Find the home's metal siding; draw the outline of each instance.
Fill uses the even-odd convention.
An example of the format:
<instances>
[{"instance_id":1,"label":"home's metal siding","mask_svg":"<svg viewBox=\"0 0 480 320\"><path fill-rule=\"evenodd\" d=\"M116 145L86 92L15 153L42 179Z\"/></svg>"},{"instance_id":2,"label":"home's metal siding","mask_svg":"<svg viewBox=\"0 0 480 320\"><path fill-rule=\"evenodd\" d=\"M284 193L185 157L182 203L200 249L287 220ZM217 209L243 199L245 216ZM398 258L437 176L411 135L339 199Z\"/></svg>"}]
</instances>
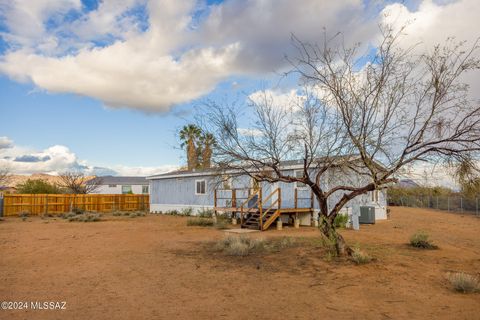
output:
<instances>
[{"instance_id":1,"label":"home's metal siding","mask_svg":"<svg viewBox=\"0 0 480 320\"><path fill-rule=\"evenodd\" d=\"M179 178L157 179L150 180L150 200L151 204L169 205L177 205L187 207L213 207L214 203L214 191L215 187L220 187L219 177L210 176L202 176L200 177L185 177ZM368 182L368 178L357 174L347 174L344 172L336 172L331 169L321 182L321 186L326 190L339 185L363 185ZM343 210L357 210L362 205L373 205L381 210L386 211L386 194L385 190L380 190L378 202L372 203L370 193L356 197L345 205ZM244 189L252 187L251 177L245 175L232 178L232 188L238 189L236 192L238 206L248 197L248 190ZM282 194L282 208L294 208L294 191L296 187L295 183L278 182L277 186L281 188ZM311 199L311 192L309 188L298 188L298 197L303 199L298 199L298 207L303 208L310 207ZM220 190L217 192L218 200L218 206L230 206L231 204L224 198L231 199L231 191L225 190ZM195 181L205 179L207 183L207 195L195 195ZM329 210L340 200L344 193L342 190L333 194L328 201ZM262 186L264 198L268 196L276 187L264 182L260 186ZM294 176L294 170L286 170L285 174ZM318 201L314 198L314 209L319 209ZM314 177L314 171L310 173Z\"/></svg>"}]
</instances>

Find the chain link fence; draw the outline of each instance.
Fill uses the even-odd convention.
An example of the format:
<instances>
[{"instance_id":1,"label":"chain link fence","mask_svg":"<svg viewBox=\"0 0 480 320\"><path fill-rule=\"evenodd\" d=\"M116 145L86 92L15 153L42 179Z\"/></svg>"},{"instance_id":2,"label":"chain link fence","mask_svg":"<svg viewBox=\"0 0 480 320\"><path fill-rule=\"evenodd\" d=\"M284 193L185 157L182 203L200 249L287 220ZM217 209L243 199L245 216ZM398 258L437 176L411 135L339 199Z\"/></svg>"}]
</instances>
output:
<instances>
[{"instance_id":1,"label":"chain link fence","mask_svg":"<svg viewBox=\"0 0 480 320\"><path fill-rule=\"evenodd\" d=\"M472 198L468 198L456 196L399 196L395 197L389 197L388 202L390 206L402 206L424 208L428 208L460 213L471 213L480 216L480 197Z\"/></svg>"}]
</instances>

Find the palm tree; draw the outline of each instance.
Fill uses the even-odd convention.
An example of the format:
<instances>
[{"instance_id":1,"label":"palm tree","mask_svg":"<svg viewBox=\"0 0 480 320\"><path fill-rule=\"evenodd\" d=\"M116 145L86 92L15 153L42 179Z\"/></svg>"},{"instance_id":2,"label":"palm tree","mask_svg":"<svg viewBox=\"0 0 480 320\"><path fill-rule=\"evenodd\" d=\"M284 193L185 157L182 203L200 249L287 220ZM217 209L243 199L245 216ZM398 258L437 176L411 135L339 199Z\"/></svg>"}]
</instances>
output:
<instances>
[{"instance_id":1,"label":"palm tree","mask_svg":"<svg viewBox=\"0 0 480 320\"><path fill-rule=\"evenodd\" d=\"M202 162L202 167L203 169L210 168L211 166L212 149L215 143L215 141L214 136L210 133L204 133L201 137L200 141L201 141L202 148L201 152Z\"/></svg>"},{"instance_id":2,"label":"palm tree","mask_svg":"<svg viewBox=\"0 0 480 320\"><path fill-rule=\"evenodd\" d=\"M186 147L187 157L187 162L188 170L192 170L197 168L198 166L197 144L201 136L201 129L196 126L197 125L189 124L183 127L179 133L180 140L182 141L181 146L182 148Z\"/></svg>"}]
</instances>

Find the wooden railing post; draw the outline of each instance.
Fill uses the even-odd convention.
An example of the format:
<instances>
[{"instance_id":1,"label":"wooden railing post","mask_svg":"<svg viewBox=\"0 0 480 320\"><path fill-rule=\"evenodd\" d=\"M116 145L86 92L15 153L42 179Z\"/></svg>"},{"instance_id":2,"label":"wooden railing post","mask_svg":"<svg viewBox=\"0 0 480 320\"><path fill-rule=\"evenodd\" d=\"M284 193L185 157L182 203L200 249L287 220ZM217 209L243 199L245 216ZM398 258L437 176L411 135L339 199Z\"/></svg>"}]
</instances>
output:
<instances>
[{"instance_id":1,"label":"wooden railing post","mask_svg":"<svg viewBox=\"0 0 480 320\"><path fill-rule=\"evenodd\" d=\"M235 208L236 208L237 204L236 201L237 203L236 198L236 189L232 189L232 207Z\"/></svg>"},{"instance_id":2,"label":"wooden railing post","mask_svg":"<svg viewBox=\"0 0 480 320\"><path fill-rule=\"evenodd\" d=\"M294 195L294 208L297 209L298 205L298 190L299 189L295 188Z\"/></svg>"},{"instance_id":3,"label":"wooden railing post","mask_svg":"<svg viewBox=\"0 0 480 320\"><path fill-rule=\"evenodd\" d=\"M263 230L263 220L262 203L262 188L259 188L258 196L259 214L259 218L260 230Z\"/></svg>"}]
</instances>

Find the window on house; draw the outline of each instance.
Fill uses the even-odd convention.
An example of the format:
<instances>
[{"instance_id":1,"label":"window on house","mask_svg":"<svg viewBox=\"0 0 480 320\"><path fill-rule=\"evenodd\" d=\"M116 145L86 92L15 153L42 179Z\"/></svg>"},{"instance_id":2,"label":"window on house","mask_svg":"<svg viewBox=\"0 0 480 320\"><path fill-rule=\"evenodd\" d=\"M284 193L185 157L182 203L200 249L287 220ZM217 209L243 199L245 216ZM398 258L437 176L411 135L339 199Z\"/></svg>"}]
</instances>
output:
<instances>
[{"instance_id":1,"label":"window on house","mask_svg":"<svg viewBox=\"0 0 480 320\"><path fill-rule=\"evenodd\" d=\"M196 180L195 183L196 183L196 187L195 194L198 195L202 195L206 194L206 181L204 180Z\"/></svg>"},{"instance_id":2,"label":"window on house","mask_svg":"<svg viewBox=\"0 0 480 320\"><path fill-rule=\"evenodd\" d=\"M149 186L142 186L142 193L144 194L148 194L149 192Z\"/></svg>"},{"instance_id":3,"label":"window on house","mask_svg":"<svg viewBox=\"0 0 480 320\"><path fill-rule=\"evenodd\" d=\"M296 178L303 178L303 170L295 170L294 173ZM296 184L296 188L305 188L307 187L306 184L299 182L294 183Z\"/></svg>"},{"instance_id":4,"label":"window on house","mask_svg":"<svg viewBox=\"0 0 480 320\"><path fill-rule=\"evenodd\" d=\"M132 189L131 185L122 185L122 194L130 194L132 193Z\"/></svg>"},{"instance_id":5,"label":"window on house","mask_svg":"<svg viewBox=\"0 0 480 320\"><path fill-rule=\"evenodd\" d=\"M110 189L111 188L114 188L118 186L115 184L109 184Z\"/></svg>"}]
</instances>

